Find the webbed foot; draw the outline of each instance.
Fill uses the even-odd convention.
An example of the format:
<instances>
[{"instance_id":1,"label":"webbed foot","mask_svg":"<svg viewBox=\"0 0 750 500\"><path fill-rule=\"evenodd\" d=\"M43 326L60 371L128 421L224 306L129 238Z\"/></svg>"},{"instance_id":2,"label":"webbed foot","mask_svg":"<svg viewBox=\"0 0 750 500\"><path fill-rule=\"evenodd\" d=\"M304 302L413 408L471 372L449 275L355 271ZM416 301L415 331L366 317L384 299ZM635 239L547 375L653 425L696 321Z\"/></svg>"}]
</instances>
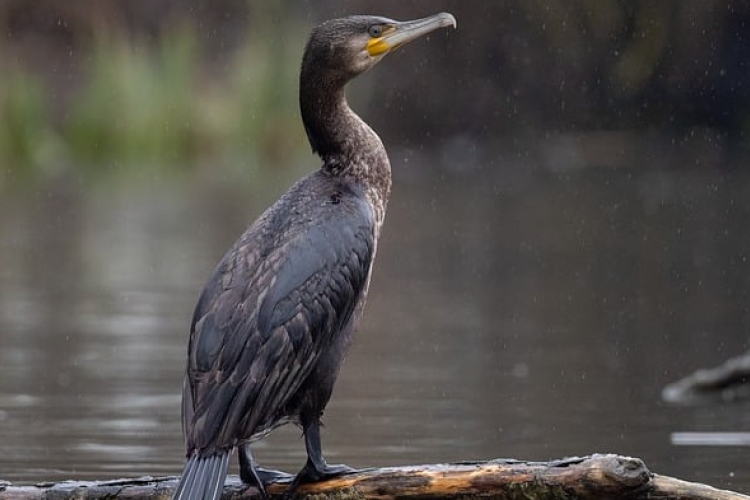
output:
<instances>
[{"instance_id":1,"label":"webbed foot","mask_svg":"<svg viewBox=\"0 0 750 500\"><path fill-rule=\"evenodd\" d=\"M294 478L288 490L287 495L292 495L300 485L307 483L312 483L359 472L360 470L348 466L343 464L329 465L325 463L316 465L309 459L306 464Z\"/></svg>"}]
</instances>

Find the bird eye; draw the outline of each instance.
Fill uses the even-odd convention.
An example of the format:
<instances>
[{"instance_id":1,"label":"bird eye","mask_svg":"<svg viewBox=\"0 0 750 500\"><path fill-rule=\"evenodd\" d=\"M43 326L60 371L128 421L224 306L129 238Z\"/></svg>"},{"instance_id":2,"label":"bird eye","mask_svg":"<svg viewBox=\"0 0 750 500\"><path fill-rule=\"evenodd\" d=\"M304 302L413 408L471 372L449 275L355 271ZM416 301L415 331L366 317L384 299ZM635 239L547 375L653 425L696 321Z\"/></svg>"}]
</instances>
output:
<instances>
[{"instance_id":1,"label":"bird eye","mask_svg":"<svg viewBox=\"0 0 750 500\"><path fill-rule=\"evenodd\" d=\"M382 34L382 27L379 25L374 25L370 27L368 31L369 35L373 38L378 38L383 35Z\"/></svg>"}]
</instances>

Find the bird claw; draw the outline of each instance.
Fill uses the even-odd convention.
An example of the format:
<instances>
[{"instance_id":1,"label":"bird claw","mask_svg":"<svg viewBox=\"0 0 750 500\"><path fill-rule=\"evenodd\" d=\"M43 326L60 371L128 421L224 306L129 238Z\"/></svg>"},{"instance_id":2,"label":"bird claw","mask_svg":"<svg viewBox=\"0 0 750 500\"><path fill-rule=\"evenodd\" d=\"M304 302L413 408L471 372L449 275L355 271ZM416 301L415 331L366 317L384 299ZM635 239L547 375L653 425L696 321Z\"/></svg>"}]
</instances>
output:
<instances>
[{"instance_id":1,"label":"bird claw","mask_svg":"<svg viewBox=\"0 0 750 500\"><path fill-rule=\"evenodd\" d=\"M304 484L318 482L346 475L360 472L360 469L356 469L343 464L319 466L317 467L313 466L308 462L303 468L295 477L284 496L285 500L291 499L295 494L298 487Z\"/></svg>"},{"instance_id":2,"label":"bird claw","mask_svg":"<svg viewBox=\"0 0 750 500\"><path fill-rule=\"evenodd\" d=\"M288 482L293 480L294 476L285 472L272 469L267 469L258 467L254 467L252 470L240 469L240 476L243 483L251 485L258 489L258 493L261 499L267 500L269 497L265 486L271 483Z\"/></svg>"}]
</instances>

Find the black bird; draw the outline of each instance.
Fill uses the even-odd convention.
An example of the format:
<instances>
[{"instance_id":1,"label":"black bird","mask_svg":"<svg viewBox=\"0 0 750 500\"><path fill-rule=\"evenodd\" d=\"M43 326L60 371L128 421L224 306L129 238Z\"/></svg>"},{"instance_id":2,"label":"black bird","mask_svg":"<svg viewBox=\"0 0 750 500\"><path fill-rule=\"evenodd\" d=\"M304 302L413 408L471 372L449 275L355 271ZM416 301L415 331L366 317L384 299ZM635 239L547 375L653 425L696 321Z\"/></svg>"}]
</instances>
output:
<instances>
[{"instance_id":1,"label":"black bird","mask_svg":"<svg viewBox=\"0 0 750 500\"><path fill-rule=\"evenodd\" d=\"M375 65L390 51L433 30L456 24L452 15L444 13L406 23L375 16L354 16L325 22L313 30L304 52L300 80L300 103L302 119L312 148L324 162L320 169L297 182L247 229L221 260L198 300L191 324L187 369L183 390L182 417L188 457L173 500L214 500L221 496L230 456L235 447L239 448L240 474L242 481L254 485L265 495L264 485L273 473L257 468L248 445L286 422L298 423L304 432L308 461L292 482L292 490L299 484L351 472L350 467L328 465L322 455L320 437L321 418L362 311L391 186L390 162L379 136L349 108L343 91L347 82Z\"/></svg>"}]
</instances>

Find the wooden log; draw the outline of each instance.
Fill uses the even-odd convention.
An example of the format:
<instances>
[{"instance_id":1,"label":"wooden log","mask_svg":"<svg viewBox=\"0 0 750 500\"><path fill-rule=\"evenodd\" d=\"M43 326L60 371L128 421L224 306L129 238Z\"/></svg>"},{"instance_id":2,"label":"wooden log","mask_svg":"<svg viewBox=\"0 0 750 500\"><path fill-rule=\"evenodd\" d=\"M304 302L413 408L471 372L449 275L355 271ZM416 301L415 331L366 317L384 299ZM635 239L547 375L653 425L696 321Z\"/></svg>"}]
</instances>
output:
<instances>
[{"instance_id":1,"label":"wooden log","mask_svg":"<svg viewBox=\"0 0 750 500\"><path fill-rule=\"evenodd\" d=\"M750 396L750 353L746 353L730 359L721 365L710 369L701 369L665 387L662 392L662 397L665 401L675 403L687 403L708 400L747 400Z\"/></svg>"},{"instance_id":2,"label":"wooden log","mask_svg":"<svg viewBox=\"0 0 750 500\"><path fill-rule=\"evenodd\" d=\"M315 500L463 500L469 499L512 500L576 499L611 500L750 500L748 496L674 478L651 474L641 459L614 455L594 455L547 462L524 462L500 459L484 462L384 468L372 469L330 480L301 486L297 492L296 498ZM112 481L44 483L32 486L16 486L0 481L0 500L168 500L176 484L176 477L157 478L145 477ZM258 496L257 490L243 485L236 476L230 476L225 486L223 500L247 500ZM290 481L286 480L268 485L269 496L280 497L286 493Z\"/></svg>"}]
</instances>

